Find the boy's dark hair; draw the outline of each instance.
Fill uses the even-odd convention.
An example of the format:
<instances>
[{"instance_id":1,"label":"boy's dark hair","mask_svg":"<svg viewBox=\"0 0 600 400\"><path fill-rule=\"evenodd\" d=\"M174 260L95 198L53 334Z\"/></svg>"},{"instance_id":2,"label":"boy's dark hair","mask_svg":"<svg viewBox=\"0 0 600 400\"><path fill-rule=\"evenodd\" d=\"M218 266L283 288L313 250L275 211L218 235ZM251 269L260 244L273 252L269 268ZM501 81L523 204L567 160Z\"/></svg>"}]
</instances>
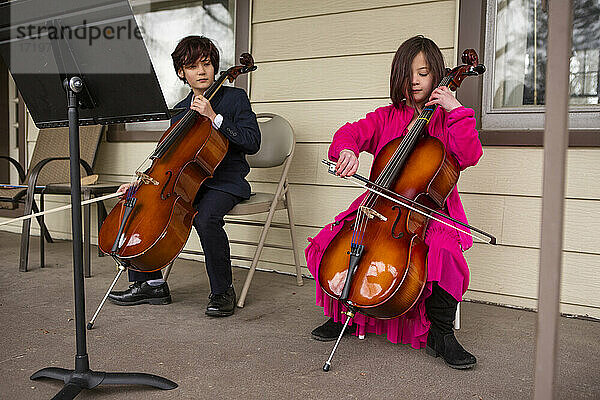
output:
<instances>
[{"instance_id":1,"label":"boy's dark hair","mask_svg":"<svg viewBox=\"0 0 600 400\"><path fill-rule=\"evenodd\" d=\"M395 54L391 68L390 85L390 97L395 108L399 108L402 101L408 96L409 101L414 105L414 99L411 88L411 68L413 59L422 51L429 66L430 73L433 75L433 82L434 88L438 85L445 73L445 68L443 56L438 46L430 39L425 38L422 34L411 38L402 43Z\"/></svg>"},{"instance_id":2,"label":"boy's dark hair","mask_svg":"<svg viewBox=\"0 0 600 400\"><path fill-rule=\"evenodd\" d=\"M183 67L191 65L199 59L202 59L208 57L215 70L215 77L219 69L219 51L211 40L203 36L190 35L180 40L172 54L171 54L174 68L177 74ZM185 79L180 77L182 81L187 83Z\"/></svg>"}]
</instances>

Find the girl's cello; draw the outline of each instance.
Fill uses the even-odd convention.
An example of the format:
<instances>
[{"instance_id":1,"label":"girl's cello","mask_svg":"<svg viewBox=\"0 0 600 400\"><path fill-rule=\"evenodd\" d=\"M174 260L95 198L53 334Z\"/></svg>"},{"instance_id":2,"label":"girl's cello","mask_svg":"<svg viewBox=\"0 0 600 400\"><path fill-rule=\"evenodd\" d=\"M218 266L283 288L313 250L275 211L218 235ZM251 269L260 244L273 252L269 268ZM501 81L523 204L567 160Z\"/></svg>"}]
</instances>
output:
<instances>
[{"instance_id":1,"label":"girl's cello","mask_svg":"<svg viewBox=\"0 0 600 400\"><path fill-rule=\"evenodd\" d=\"M117 259L120 263L134 270L149 272L159 270L166 266L180 253L188 238L196 211L192 204L197 192L204 181L211 176L228 151L228 141L222 134L213 128L210 119L190 109L180 120L166 131L153 153L149 157L152 165L144 172L136 172L137 180L127 191L125 195L112 210L104 222L99 233L98 243L101 250ZM235 66L222 73L204 95L209 101L226 80L232 82L241 74L256 70L252 56L247 53L240 55L240 66Z\"/></svg>"},{"instance_id":2,"label":"girl's cello","mask_svg":"<svg viewBox=\"0 0 600 400\"><path fill-rule=\"evenodd\" d=\"M369 193L359 207L353 223L346 223L324 251L318 271L318 279L323 291L347 306L351 317L357 312L379 319L393 318L402 315L416 303L425 285L427 274L426 260L428 248L424 241L428 220L436 211L432 208L443 209L446 199L456 184L459 174L458 163L446 151L438 139L424 135L426 125L436 109L435 105L425 109L406 136L391 141L378 153L371 170L371 181L367 181L367 187L375 193ZM478 64L474 50L463 53L463 60L466 64L449 71L439 85L456 89L465 77L483 73L484 67Z\"/></svg>"}]
</instances>

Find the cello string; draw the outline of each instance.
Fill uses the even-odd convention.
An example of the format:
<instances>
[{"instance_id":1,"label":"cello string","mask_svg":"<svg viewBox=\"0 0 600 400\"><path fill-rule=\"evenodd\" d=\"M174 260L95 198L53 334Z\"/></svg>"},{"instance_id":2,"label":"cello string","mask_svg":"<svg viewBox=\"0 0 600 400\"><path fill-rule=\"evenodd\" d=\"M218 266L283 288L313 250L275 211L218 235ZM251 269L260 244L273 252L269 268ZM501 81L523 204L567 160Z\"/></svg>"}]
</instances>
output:
<instances>
[{"instance_id":1,"label":"cello string","mask_svg":"<svg viewBox=\"0 0 600 400\"><path fill-rule=\"evenodd\" d=\"M419 118L409 133L406 138L408 140L403 140L402 144L393 155L387 165L393 167L387 168L380 175L382 178L382 182L381 186L388 188L397 174L393 172L399 170L398 164L410 153L408 149L412 149L414 144L418 138L421 131L427 123L428 119L426 119L435 109L431 110L426 110L432 112L427 116L426 114L425 118L419 117ZM374 207L379 197L375 191L371 191L372 195L370 198L372 198L371 207ZM366 224L362 227L366 232ZM361 233L364 235L364 231Z\"/></svg>"},{"instance_id":2,"label":"cello string","mask_svg":"<svg viewBox=\"0 0 600 400\"><path fill-rule=\"evenodd\" d=\"M175 128L158 144L155 150L152 154L147 157L149 158L155 154L160 153L167 148L171 146L172 142L174 142L178 136L179 136L183 126L184 126L193 118L194 112L193 110L188 110L186 113L177 124Z\"/></svg>"},{"instance_id":3,"label":"cello string","mask_svg":"<svg viewBox=\"0 0 600 400\"><path fill-rule=\"evenodd\" d=\"M384 173L380 174L381 177L383 174L382 182L384 182L383 186L387 187L390 185L396 174L394 171L402 167L395 165L403 160L412 148L416 140L436 109L437 105L426 107L419 115L416 122L407 134L402 142L388 163L388 166L393 165L393 167L389 169L384 169ZM451 79L447 76L442 79L437 87L446 86ZM406 146L401 145L406 141Z\"/></svg>"},{"instance_id":4,"label":"cello string","mask_svg":"<svg viewBox=\"0 0 600 400\"><path fill-rule=\"evenodd\" d=\"M191 119L195 118L195 111L190 109L185 114L178 122L176 127L165 137L163 141L158 144L154 152L147 157L138 168L136 171L138 171L150 157L154 154L161 152L172 145L172 142L174 142L180 134L182 127L189 123ZM221 74L221 76L207 89L206 93L209 97L208 98L209 102L223 84L228 75L227 72Z\"/></svg>"},{"instance_id":5,"label":"cello string","mask_svg":"<svg viewBox=\"0 0 600 400\"><path fill-rule=\"evenodd\" d=\"M194 116L194 110L188 110L172 130L161 142L159 142L154 151L147 156L136 169L135 172L141 172L141 169L152 156L163 151L163 150L171 145L174 140L179 136L183 126L187 125ZM135 182L139 182L139 177L136 175L135 179L132 179L131 183Z\"/></svg>"},{"instance_id":6,"label":"cello string","mask_svg":"<svg viewBox=\"0 0 600 400\"><path fill-rule=\"evenodd\" d=\"M375 182L381 186L388 188L396 176L409 153L413 149L416 142L422 131L437 108L437 104L436 105L426 107L419 115L415 123L396 149L382 172L378 177ZM354 226L352 240L352 244L361 243L365 233L369 218L359 208ZM375 192L371 191L360 204L370 208L374 207L379 197ZM446 86L450 80L450 76L444 76L437 87Z\"/></svg>"},{"instance_id":7,"label":"cello string","mask_svg":"<svg viewBox=\"0 0 600 400\"><path fill-rule=\"evenodd\" d=\"M184 126L189 122L195 117L195 111L190 109L186 113L181 119L182 123L172 130L169 134L157 147L153 154L159 153L172 145L172 144L177 138L180 135L182 128L178 128ZM221 74L221 76L209 87L205 93L207 96L207 100L210 101L221 87L224 84L225 80L229 75L228 73L231 69ZM147 157L150 158L151 156Z\"/></svg>"},{"instance_id":8,"label":"cello string","mask_svg":"<svg viewBox=\"0 0 600 400\"><path fill-rule=\"evenodd\" d=\"M393 154L383 171L379 175L376 181L378 184L387 186L389 183L393 168L394 160L398 158L398 154L402 154L407 143L403 140ZM368 218L359 208L357 216L357 223L358 221L357 230L359 231L360 237L359 243L362 243L362 239L364 236L368 222ZM373 208L377 202L378 196L370 191L361 204L369 208Z\"/></svg>"},{"instance_id":9,"label":"cello string","mask_svg":"<svg viewBox=\"0 0 600 400\"><path fill-rule=\"evenodd\" d=\"M382 186L387 187L391 184L392 180L396 174L393 171L397 169L396 165L408 154L408 150L411 148L412 136L415 136L415 133L421 129L419 120L413 127L405 137L397 148L384 169L375 182ZM377 199L377 195L371 196L372 200L370 206L373 207Z\"/></svg>"},{"instance_id":10,"label":"cello string","mask_svg":"<svg viewBox=\"0 0 600 400\"><path fill-rule=\"evenodd\" d=\"M397 168L402 168L399 166L395 165L399 160L403 160L415 144L417 139L437 107L437 105L434 107L430 108L431 106L425 108L419 115L414 125L405 137L407 144L406 146L399 146L397 151L390 160L389 164L394 164L394 167L390 169L384 178L385 185L381 185L387 187L395 177L396 173L392 172ZM437 87L446 86L449 81L449 77L444 77Z\"/></svg>"},{"instance_id":11,"label":"cello string","mask_svg":"<svg viewBox=\"0 0 600 400\"><path fill-rule=\"evenodd\" d=\"M361 222L363 214L361 210L360 205L357 211L357 216L354 222L353 229L353 233L351 243L351 245L355 245L357 242L356 238L357 238L358 233L356 232L360 230ZM361 202L361 206L365 205L365 199Z\"/></svg>"}]
</instances>

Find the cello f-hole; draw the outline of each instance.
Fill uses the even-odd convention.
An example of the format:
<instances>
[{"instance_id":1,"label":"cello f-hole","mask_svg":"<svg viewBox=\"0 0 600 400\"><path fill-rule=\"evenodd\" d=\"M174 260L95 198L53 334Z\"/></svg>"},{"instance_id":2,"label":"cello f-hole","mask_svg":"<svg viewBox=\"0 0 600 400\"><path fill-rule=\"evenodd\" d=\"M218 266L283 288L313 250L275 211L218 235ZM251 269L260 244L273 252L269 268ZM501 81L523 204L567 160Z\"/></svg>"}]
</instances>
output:
<instances>
[{"instance_id":1,"label":"cello f-hole","mask_svg":"<svg viewBox=\"0 0 600 400\"><path fill-rule=\"evenodd\" d=\"M402 213L401 207L397 205L395 205L391 208L394 210L394 209L398 209L398 214L394 223L392 227L391 234L392 237L396 239L398 239L402 238L403 234L403 232L399 232L397 235L395 232L398 221L399 222L401 215L401 211Z\"/></svg>"},{"instance_id":2,"label":"cello f-hole","mask_svg":"<svg viewBox=\"0 0 600 400\"><path fill-rule=\"evenodd\" d=\"M168 177L165 183L162 188L160 196L162 200L164 200L168 199L171 195L171 193L166 194L166 195L164 194L165 190L169 183L171 179L172 175L172 171L167 171L166 174Z\"/></svg>"}]
</instances>

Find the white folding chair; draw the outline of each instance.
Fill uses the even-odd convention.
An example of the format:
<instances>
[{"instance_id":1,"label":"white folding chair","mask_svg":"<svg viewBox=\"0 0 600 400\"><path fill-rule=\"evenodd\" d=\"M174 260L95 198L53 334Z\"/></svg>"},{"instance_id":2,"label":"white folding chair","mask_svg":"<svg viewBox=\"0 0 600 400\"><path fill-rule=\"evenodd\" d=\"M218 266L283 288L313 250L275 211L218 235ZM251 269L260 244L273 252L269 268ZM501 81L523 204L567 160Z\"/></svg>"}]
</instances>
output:
<instances>
[{"instance_id":1,"label":"white folding chair","mask_svg":"<svg viewBox=\"0 0 600 400\"><path fill-rule=\"evenodd\" d=\"M261 147L258 153L246 157L251 168L271 168L283 165L283 169L276 189L274 193L256 192L247 200L243 201L235 206L228 215L233 216L240 216L267 213L264 223L249 221L234 220L228 219L227 223L254 225L262 225L262 229L251 265L238 301L238 307L243 307L247 294L263 248L268 247L284 248L292 251L295 262L297 284L301 287L303 283L294 222L294 216L290 196L287 176L292 162L295 146L295 136L290 123L280 116L268 113L257 114L261 133ZM286 228L290 230L292 247L265 244L268 231L271 226L281 228ZM284 224L272 223L275 211L287 209L288 223Z\"/></svg>"}]
</instances>

